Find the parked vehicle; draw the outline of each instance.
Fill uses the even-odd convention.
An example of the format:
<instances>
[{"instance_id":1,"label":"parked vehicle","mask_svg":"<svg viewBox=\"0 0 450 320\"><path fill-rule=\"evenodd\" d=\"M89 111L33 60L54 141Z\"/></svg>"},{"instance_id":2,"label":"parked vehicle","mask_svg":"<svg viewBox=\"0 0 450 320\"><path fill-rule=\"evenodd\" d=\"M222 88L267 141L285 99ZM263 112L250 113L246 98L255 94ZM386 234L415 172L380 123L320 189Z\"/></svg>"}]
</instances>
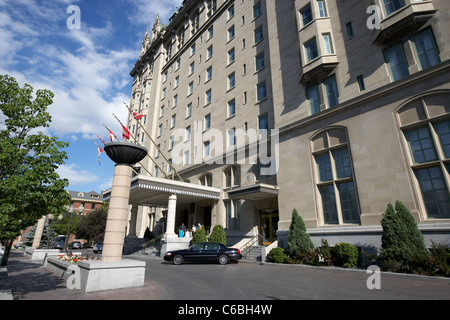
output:
<instances>
[{"instance_id":1,"label":"parked vehicle","mask_svg":"<svg viewBox=\"0 0 450 320\"><path fill-rule=\"evenodd\" d=\"M164 260L171 262L176 265L179 265L185 262L212 262L219 263L223 265L227 264L231 261L237 261L242 258L242 256L239 249L229 248L222 244L218 243L207 242L205 243L199 243L194 245L187 249L167 252L164 257Z\"/></svg>"},{"instance_id":2,"label":"parked vehicle","mask_svg":"<svg viewBox=\"0 0 450 320\"><path fill-rule=\"evenodd\" d=\"M96 243L93 248L93 252L95 253L102 252L103 248L103 242L98 242L100 243Z\"/></svg>"},{"instance_id":3,"label":"parked vehicle","mask_svg":"<svg viewBox=\"0 0 450 320\"><path fill-rule=\"evenodd\" d=\"M54 249L64 249L64 247L65 241L63 240L56 240L54 243Z\"/></svg>"},{"instance_id":4,"label":"parked vehicle","mask_svg":"<svg viewBox=\"0 0 450 320\"><path fill-rule=\"evenodd\" d=\"M82 245L80 241L72 241L74 242L70 243L69 248L72 249L81 249L82 247Z\"/></svg>"}]
</instances>

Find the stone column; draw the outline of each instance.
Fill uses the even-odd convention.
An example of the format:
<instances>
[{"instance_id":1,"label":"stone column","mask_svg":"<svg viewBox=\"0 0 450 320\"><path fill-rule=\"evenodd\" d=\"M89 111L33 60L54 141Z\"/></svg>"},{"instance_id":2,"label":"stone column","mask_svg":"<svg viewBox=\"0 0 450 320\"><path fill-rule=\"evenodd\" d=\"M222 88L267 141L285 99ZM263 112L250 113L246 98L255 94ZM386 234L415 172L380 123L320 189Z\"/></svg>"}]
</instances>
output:
<instances>
[{"instance_id":1,"label":"stone column","mask_svg":"<svg viewBox=\"0 0 450 320\"><path fill-rule=\"evenodd\" d=\"M137 205L132 205L131 212L130 226L129 227L128 238L136 238L136 232L137 218L139 206Z\"/></svg>"},{"instance_id":2,"label":"stone column","mask_svg":"<svg viewBox=\"0 0 450 320\"><path fill-rule=\"evenodd\" d=\"M169 198L168 204L167 219L166 236L171 236L176 235L174 231L175 229L176 208L177 196L172 194Z\"/></svg>"},{"instance_id":3,"label":"stone column","mask_svg":"<svg viewBox=\"0 0 450 320\"><path fill-rule=\"evenodd\" d=\"M32 247L36 249L39 248L41 239L42 237L44 226L45 226L46 216L44 216L38 221L33 242Z\"/></svg>"},{"instance_id":4,"label":"stone column","mask_svg":"<svg viewBox=\"0 0 450 320\"><path fill-rule=\"evenodd\" d=\"M108 214L105 232L104 245L102 255L102 261L107 262L118 262L122 260L122 253L128 217L129 198L132 172L132 167L129 165L117 164L115 167Z\"/></svg>"}]
</instances>

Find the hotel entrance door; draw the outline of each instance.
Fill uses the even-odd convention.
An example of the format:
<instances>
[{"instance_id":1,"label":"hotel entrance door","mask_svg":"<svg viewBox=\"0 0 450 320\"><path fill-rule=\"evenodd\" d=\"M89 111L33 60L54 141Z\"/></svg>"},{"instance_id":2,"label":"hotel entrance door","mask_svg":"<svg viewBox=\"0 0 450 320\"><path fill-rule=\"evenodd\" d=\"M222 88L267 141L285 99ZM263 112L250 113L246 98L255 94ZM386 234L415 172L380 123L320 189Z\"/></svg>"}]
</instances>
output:
<instances>
[{"instance_id":1,"label":"hotel entrance door","mask_svg":"<svg viewBox=\"0 0 450 320\"><path fill-rule=\"evenodd\" d=\"M278 239L276 233L278 229L279 215L278 209L273 209L269 210L260 210L260 223L259 227L260 229L260 234L262 238L262 245L269 245Z\"/></svg>"}]
</instances>

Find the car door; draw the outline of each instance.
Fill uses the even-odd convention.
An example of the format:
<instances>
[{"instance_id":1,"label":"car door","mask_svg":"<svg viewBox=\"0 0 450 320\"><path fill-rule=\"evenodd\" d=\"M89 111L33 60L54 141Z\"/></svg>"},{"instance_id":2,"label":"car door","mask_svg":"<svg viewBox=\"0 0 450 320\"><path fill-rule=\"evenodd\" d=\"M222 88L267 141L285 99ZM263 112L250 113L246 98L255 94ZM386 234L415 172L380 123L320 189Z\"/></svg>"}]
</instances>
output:
<instances>
[{"instance_id":1,"label":"car door","mask_svg":"<svg viewBox=\"0 0 450 320\"><path fill-rule=\"evenodd\" d=\"M216 261L218 257L219 253L220 245L216 243L205 243L204 252L203 251L204 256L204 260L211 261Z\"/></svg>"},{"instance_id":2,"label":"car door","mask_svg":"<svg viewBox=\"0 0 450 320\"><path fill-rule=\"evenodd\" d=\"M203 259L202 257L204 245L203 243L199 243L190 247L189 251L184 255L184 260L187 261L198 261Z\"/></svg>"}]
</instances>

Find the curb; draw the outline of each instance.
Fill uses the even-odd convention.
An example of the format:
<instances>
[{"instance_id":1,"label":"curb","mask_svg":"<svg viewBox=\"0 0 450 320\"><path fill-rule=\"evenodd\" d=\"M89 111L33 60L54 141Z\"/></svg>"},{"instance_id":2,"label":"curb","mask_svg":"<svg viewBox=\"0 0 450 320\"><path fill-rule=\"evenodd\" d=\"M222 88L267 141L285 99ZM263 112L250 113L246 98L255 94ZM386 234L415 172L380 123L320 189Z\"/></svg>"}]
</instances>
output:
<instances>
[{"instance_id":1,"label":"curb","mask_svg":"<svg viewBox=\"0 0 450 320\"><path fill-rule=\"evenodd\" d=\"M2 267L1 269L0 267L0 283L2 283L0 286L0 301L8 301L13 300L12 289L12 287L9 280L6 267Z\"/></svg>"},{"instance_id":2,"label":"curb","mask_svg":"<svg viewBox=\"0 0 450 320\"><path fill-rule=\"evenodd\" d=\"M278 266L284 266L296 268L310 268L320 270L325 270L345 272L358 272L367 274L373 272L367 272L367 269L343 268L331 266L324 267L301 264L285 264L281 263L263 262L259 262L261 265L277 267ZM430 280L437 280L450 281L450 277L442 277L434 276L422 275L403 273L398 273L386 271L380 271L380 274L397 276L412 277L420 278Z\"/></svg>"}]
</instances>

